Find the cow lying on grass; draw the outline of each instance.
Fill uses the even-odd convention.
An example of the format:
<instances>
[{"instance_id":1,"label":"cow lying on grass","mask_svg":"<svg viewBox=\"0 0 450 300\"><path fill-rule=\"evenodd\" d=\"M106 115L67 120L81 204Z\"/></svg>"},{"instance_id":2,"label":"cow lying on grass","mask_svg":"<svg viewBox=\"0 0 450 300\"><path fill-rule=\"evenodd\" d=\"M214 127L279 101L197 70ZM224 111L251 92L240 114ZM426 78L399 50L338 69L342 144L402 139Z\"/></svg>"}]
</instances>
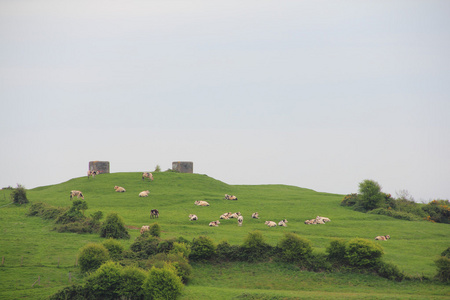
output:
<instances>
[{"instance_id":1,"label":"cow lying on grass","mask_svg":"<svg viewBox=\"0 0 450 300\"><path fill-rule=\"evenodd\" d=\"M258 212L254 212L256 213L253 213L251 217L257 219L259 219L259 215Z\"/></svg>"},{"instance_id":2,"label":"cow lying on grass","mask_svg":"<svg viewBox=\"0 0 450 300\"><path fill-rule=\"evenodd\" d=\"M238 200L238 198L236 196L232 195L225 194L225 198L223 199L230 200Z\"/></svg>"},{"instance_id":3,"label":"cow lying on grass","mask_svg":"<svg viewBox=\"0 0 450 300\"><path fill-rule=\"evenodd\" d=\"M190 213L189 218L190 221L194 221L198 220L198 218L195 214L191 214Z\"/></svg>"},{"instance_id":4,"label":"cow lying on grass","mask_svg":"<svg viewBox=\"0 0 450 300\"><path fill-rule=\"evenodd\" d=\"M387 241L385 240L390 239L390 236L388 235L384 236L379 236L375 237L375 240Z\"/></svg>"},{"instance_id":5,"label":"cow lying on grass","mask_svg":"<svg viewBox=\"0 0 450 300\"><path fill-rule=\"evenodd\" d=\"M280 226L287 227L286 223L288 222L287 219L283 219L285 220L281 220L278 224L278 226Z\"/></svg>"},{"instance_id":6,"label":"cow lying on grass","mask_svg":"<svg viewBox=\"0 0 450 300\"><path fill-rule=\"evenodd\" d=\"M266 225L270 227L276 227L277 225L275 222L271 221L266 221L265 224Z\"/></svg>"},{"instance_id":7,"label":"cow lying on grass","mask_svg":"<svg viewBox=\"0 0 450 300\"><path fill-rule=\"evenodd\" d=\"M139 197L148 197L149 193L149 190L145 190L147 191L143 191L139 193Z\"/></svg>"},{"instance_id":8,"label":"cow lying on grass","mask_svg":"<svg viewBox=\"0 0 450 300\"><path fill-rule=\"evenodd\" d=\"M242 226L243 220L243 216L239 216L237 220L238 220L238 226Z\"/></svg>"},{"instance_id":9,"label":"cow lying on grass","mask_svg":"<svg viewBox=\"0 0 450 300\"><path fill-rule=\"evenodd\" d=\"M213 221L209 223L209 226L213 227L217 227L220 223L220 222L218 219L217 221Z\"/></svg>"},{"instance_id":10,"label":"cow lying on grass","mask_svg":"<svg viewBox=\"0 0 450 300\"><path fill-rule=\"evenodd\" d=\"M209 206L210 204L208 202L204 201L195 201L194 204L200 206Z\"/></svg>"},{"instance_id":11,"label":"cow lying on grass","mask_svg":"<svg viewBox=\"0 0 450 300\"><path fill-rule=\"evenodd\" d=\"M326 222L330 222L331 220L329 218L317 216L315 219L306 220L304 223L307 224L325 224Z\"/></svg>"},{"instance_id":12,"label":"cow lying on grass","mask_svg":"<svg viewBox=\"0 0 450 300\"><path fill-rule=\"evenodd\" d=\"M119 186L115 186L114 188L116 192L122 192L122 193L127 191L122 187Z\"/></svg>"}]
</instances>

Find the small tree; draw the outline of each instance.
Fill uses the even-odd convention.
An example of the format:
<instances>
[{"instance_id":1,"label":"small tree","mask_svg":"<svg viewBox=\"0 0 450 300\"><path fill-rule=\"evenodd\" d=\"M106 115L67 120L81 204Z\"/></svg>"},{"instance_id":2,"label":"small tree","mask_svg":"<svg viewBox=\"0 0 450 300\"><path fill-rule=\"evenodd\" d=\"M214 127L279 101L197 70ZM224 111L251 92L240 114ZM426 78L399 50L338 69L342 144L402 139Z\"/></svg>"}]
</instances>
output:
<instances>
[{"instance_id":1,"label":"small tree","mask_svg":"<svg viewBox=\"0 0 450 300\"><path fill-rule=\"evenodd\" d=\"M264 238L261 232L256 230L257 231L250 232L244 240L242 247L244 254L245 258L249 261L255 261L262 260L268 257L271 253L272 247L266 243Z\"/></svg>"},{"instance_id":2,"label":"small tree","mask_svg":"<svg viewBox=\"0 0 450 300\"><path fill-rule=\"evenodd\" d=\"M89 243L80 249L78 256L78 261L82 272L89 272L97 269L98 268L109 259L108 251L103 245L95 243Z\"/></svg>"},{"instance_id":3,"label":"small tree","mask_svg":"<svg viewBox=\"0 0 450 300\"><path fill-rule=\"evenodd\" d=\"M369 268L374 267L380 262L381 258L384 253L380 245L368 240L359 238L356 238L349 241L346 248L346 257L351 265L355 267L364 268Z\"/></svg>"},{"instance_id":4,"label":"small tree","mask_svg":"<svg viewBox=\"0 0 450 300\"><path fill-rule=\"evenodd\" d=\"M122 259L124 248L124 246L118 241L114 239L110 238L109 239L103 242L102 244L108 251L110 258L115 261Z\"/></svg>"},{"instance_id":5,"label":"small tree","mask_svg":"<svg viewBox=\"0 0 450 300\"><path fill-rule=\"evenodd\" d=\"M122 284L122 280L121 275L123 267L116 263L111 261L104 264L94 272L87 278L86 286L95 297L97 299L118 299L120 295L119 294L119 288Z\"/></svg>"},{"instance_id":6,"label":"small tree","mask_svg":"<svg viewBox=\"0 0 450 300\"><path fill-rule=\"evenodd\" d=\"M110 213L106 218L105 222L102 224L100 232L100 236L103 237L108 238L123 239L127 239L131 238L125 226L123 219L116 213Z\"/></svg>"},{"instance_id":7,"label":"small tree","mask_svg":"<svg viewBox=\"0 0 450 300\"><path fill-rule=\"evenodd\" d=\"M125 299L143 299L143 291L142 287L145 280L147 276L147 272L143 270L133 266L128 266L123 269L121 275L121 282L119 286L119 295Z\"/></svg>"},{"instance_id":8,"label":"small tree","mask_svg":"<svg viewBox=\"0 0 450 300\"><path fill-rule=\"evenodd\" d=\"M193 260L207 260L211 258L212 258L215 253L216 247L212 239L206 236L201 236L196 239L194 239L191 248L190 258Z\"/></svg>"},{"instance_id":9,"label":"small tree","mask_svg":"<svg viewBox=\"0 0 450 300\"><path fill-rule=\"evenodd\" d=\"M154 223L149 227L149 231L150 235L154 236L155 237L160 237L161 232L161 228L158 223Z\"/></svg>"},{"instance_id":10,"label":"small tree","mask_svg":"<svg viewBox=\"0 0 450 300\"><path fill-rule=\"evenodd\" d=\"M156 165L154 172L161 172L161 167L158 165Z\"/></svg>"},{"instance_id":11,"label":"small tree","mask_svg":"<svg viewBox=\"0 0 450 300\"><path fill-rule=\"evenodd\" d=\"M13 190L10 195L11 199L14 202L12 203L23 204L29 203L29 199L28 201L26 194L26 190L22 185L18 184L16 189L13 189Z\"/></svg>"},{"instance_id":12,"label":"small tree","mask_svg":"<svg viewBox=\"0 0 450 300\"><path fill-rule=\"evenodd\" d=\"M365 180L359 184L359 195L357 204L357 208L366 211L372 210L382 206L384 201L384 196L381 190L381 186L376 182L372 180Z\"/></svg>"},{"instance_id":13,"label":"small tree","mask_svg":"<svg viewBox=\"0 0 450 300\"><path fill-rule=\"evenodd\" d=\"M444 282L450 283L450 260L447 256L442 256L436 260L435 259L435 263L437 267L437 273L436 278L441 281Z\"/></svg>"},{"instance_id":14,"label":"small tree","mask_svg":"<svg viewBox=\"0 0 450 300\"><path fill-rule=\"evenodd\" d=\"M345 264L347 263L346 256L346 243L344 240L340 239L333 239L330 243L330 245L326 248L326 252L328 256L328 259L332 262L340 264Z\"/></svg>"},{"instance_id":15,"label":"small tree","mask_svg":"<svg viewBox=\"0 0 450 300\"><path fill-rule=\"evenodd\" d=\"M183 286L181 279L176 274L174 267L167 265L163 268L158 268L152 267L143 285L143 289L145 297L151 299L176 299L181 293Z\"/></svg>"},{"instance_id":16,"label":"small tree","mask_svg":"<svg viewBox=\"0 0 450 300\"><path fill-rule=\"evenodd\" d=\"M310 240L305 239L294 233L290 232L286 232L283 237L280 241L278 246L281 250L280 256L283 261L288 262L297 262L302 259L309 257L312 253L312 248Z\"/></svg>"}]
</instances>

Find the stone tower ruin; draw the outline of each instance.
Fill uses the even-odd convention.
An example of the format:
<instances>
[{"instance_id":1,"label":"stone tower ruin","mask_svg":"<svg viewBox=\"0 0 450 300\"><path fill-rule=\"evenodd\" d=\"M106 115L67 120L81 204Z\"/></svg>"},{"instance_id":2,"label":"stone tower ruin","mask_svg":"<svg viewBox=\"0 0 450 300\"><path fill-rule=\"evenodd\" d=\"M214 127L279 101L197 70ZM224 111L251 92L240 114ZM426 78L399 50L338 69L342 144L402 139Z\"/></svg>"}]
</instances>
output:
<instances>
[{"instance_id":1,"label":"stone tower ruin","mask_svg":"<svg viewBox=\"0 0 450 300\"><path fill-rule=\"evenodd\" d=\"M177 171L181 173L193 173L193 162L187 162L179 161L177 162L173 162L172 165L172 170Z\"/></svg>"},{"instance_id":2,"label":"stone tower ruin","mask_svg":"<svg viewBox=\"0 0 450 300\"><path fill-rule=\"evenodd\" d=\"M92 171L98 171L102 174L103 173L110 173L110 165L109 161L90 161L89 164L89 170Z\"/></svg>"}]
</instances>

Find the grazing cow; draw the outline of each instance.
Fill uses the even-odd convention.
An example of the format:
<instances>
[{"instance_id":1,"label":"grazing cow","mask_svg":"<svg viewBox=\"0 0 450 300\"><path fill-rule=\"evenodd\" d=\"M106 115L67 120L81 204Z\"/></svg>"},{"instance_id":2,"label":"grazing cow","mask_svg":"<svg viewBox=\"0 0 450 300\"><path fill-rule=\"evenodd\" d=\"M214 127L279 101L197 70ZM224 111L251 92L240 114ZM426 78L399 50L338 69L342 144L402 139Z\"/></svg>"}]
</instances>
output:
<instances>
[{"instance_id":1,"label":"grazing cow","mask_svg":"<svg viewBox=\"0 0 450 300\"><path fill-rule=\"evenodd\" d=\"M159 216L159 211L156 209L151 209L150 219L151 218L158 218Z\"/></svg>"},{"instance_id":2,"label":"grazing cow","mask_svg":"<svg viewBox=\"0 0 450 300\"><path fill-rule=\"evenodd\" d=\"M148 197L149 193L149 190L145 190L147 191L143 191L139 193L139 197Z\"/></svg>"},{"instance_id":3,"label":"grazing cow","mask_svg":"<svg viewBox=\"0 0 450 300\"><path fill-rule=\"evenodd\" d=\"M70 193L70 200L74 199L72 198L75 197L80 198L84 200L84 197L81 191L76 190L72 190Z\"/></svg>"},{"instance_id":4,"label":"grazing cow","mask_svg":"<svg viewBox=\"0 0 450 300\"><path fill-rule=\"evenodd\" d=\"M116 192L122 192L122 193L127 191L122 187L119 186L115 186L114 188Z\"/></svg>"},{"instance_id":5,"label":"grazing cow","mask_svg":"<svg viewBox=\"0 0 450 300\"><path fill-rule=\"evenodd\" d=\"M149 226L142 226L140 230L140 234L142 235L145 231L149 231Z\"/></svg>"},{"instance_id":6,"label":"grazing cow","mask_svg":"<svg viewBox=\"0 0 450 300\"><path fill-rule=\"evenodd\" d=\"M204 201L195 201L194 204L200 206L209 206L210 204L208 202Z\"/></svg>"},{"instance_id":7,"label":"grazing cow","mask_svg":"<svg viewBox=\"0 0 450 300\"><path fill-rule=\"evenodd\" d=\"M281 220L278 224L278 226L280 226L287 227L286 223L288 222L287 219L283 219L285 220Z\"/></svg>"},{"instance_id":8,"label":"grazing cow","mask_svg":"<svg viewBox=\"0 0 450 300\"><path fill-rule=\"evenodd\" d=\"M209 226L213 227L217 227L220 223L220 222L218 219L217 221L213 221L209 223Z\"/></svg>"},{"instance_id":9,"label":"grazing cow","mask_svg":"<svg viewBox=\"0 0 450 300\"><path fill-rule=\"evenodd\" d=\"M257 219L259 219L259 215L258 212L254 212L256 213L253 213L251 217Z\"/></svg>"},{"instance_id":10,"label":"grazing cow","mask_svg":"<svg viewBox=\"0 0 450 300\"><path fill-rule=\"evenodd\" d=\"M91 175L93 178L101 172L96 170L94 171L88 170L87 172L88 180Z\"/></svg>"},{"instance_id":11,"label":"grazing cow","mask_svg":"<svg viewBox=\"0 0 450 300\"><path fill-rule=\"evenodd\" d=\"M195 214L191 214L190 213L189 218L190 221L194 221L198 220L198 218Z\"/></svg>"},{"instance_id":12,"label":"grazing cow","mask_svg":"<svg viewBox=\"0 0 450 300\"><path fill-rule=\"evenodd\" d=\"M238 200L238 198L236 196L232 195L225 194L225 198L223 199L230 200Z\"/></svg>"},{"instance_id":13,"label":"grazing cow","mask_svg":"<svg viewBox=\"0 0 450 300\"><path fill-rule=\"evenodd\" d=\"M239 216L238 219L238 226L242 226L243 220L243 216Z\"/></svg>"},{"instance_id":14,"label":"grazing cow","mask_svg":"<svg viewBox=\"0 0 450 300\"><path fill-rule=\"evenodd\" d=\"M229 219L232 214L231 212L229 212L222 214L220 217L220 219Z\"/></svg>"},{"instance_id":15,"label":"grazing cow","mask_svg":"<svg viewBox=\"0 0 450 300\"><path fill-rule=\"evenodd\" d=\"M148 172L144 172L142 175L142 179L145 180L143 179L148 178L152 181L153 181L153 177L152 173Z\"/></svg>"},{"instance_id":16,"label":"grazing cow","mask_svg":"<svg viewBox=\"0 0 450 300\"><path fill-rule=\"evenodd\" d=\"M270 227L276 227L277 225L275 222L271 221L266 221L265 224Z\"/></svg>"},{"instance_id":17,"label":"grazing cow","mask_svg":"<svg viewBox=\"0 0 450 300\"><path fill-rule=\"evenodd\" d=\"M390 239L390 236L388 235L384 236L379 236L375 237L375 240L378 240L387 241L385 240Z\"/></svg>"}]
</instances>

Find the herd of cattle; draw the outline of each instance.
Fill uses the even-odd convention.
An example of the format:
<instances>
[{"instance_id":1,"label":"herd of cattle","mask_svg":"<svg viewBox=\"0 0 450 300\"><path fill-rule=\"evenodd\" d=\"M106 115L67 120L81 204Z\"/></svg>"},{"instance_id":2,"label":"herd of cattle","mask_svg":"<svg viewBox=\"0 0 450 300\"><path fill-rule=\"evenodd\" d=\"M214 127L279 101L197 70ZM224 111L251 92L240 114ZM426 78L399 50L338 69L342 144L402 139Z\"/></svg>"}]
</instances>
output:
<instances>
[{"instance_id":1,"label":"herd of cattle","mask_svg":"<svg viewBox=\"0 0 450 300\"><path fill-rule=\"evenodd\" d=\"M226 220L231 219L237 219L238 226L242 226L243 222L243 217L240 212L226 212L219 217L219 220L209 222L209 226L213 227L217 227L220 223L220 219ZM324 224L331 221L329 218L325 217L318 216L314 219L305 220L304 223L308 225L313 224ZM283 227L287 227L288 220L284 219L277 223L273 221L265 221L265 225L269 227L276 227L277 225ZM75 190L70 191L70 201L75 197L80 198L84 200L84 196L81 191ZM152 173L148 172L143 172L142 177L143 181L147 178L153 182L153 177ZM150 218L159 218L159 211L156 209L151 209ZM210 204L206 201L199 200L194 202L195 205L200 206L210 206ZM391 238L388 234L384 236L379 236L375 237L375 240L385 241ZM114 186L114 191L122 193L126 192L126 189L120 186ZM87 173L88 177L94 177L100 173L99 171L93 171L89 170ZM224 199L229 200L238 200L237 196L225 194ZM139 197L148 197L150 192L151 191L147 190L139 193ZM199 219L197 215L193 214L189 214L189 221L196 221ZM141 227L140 234L148 230L150 226L146 225ZM250 218L259 219L259 214L260 213L256 212L252 214Z\"/></svg>"}]
</instances>

